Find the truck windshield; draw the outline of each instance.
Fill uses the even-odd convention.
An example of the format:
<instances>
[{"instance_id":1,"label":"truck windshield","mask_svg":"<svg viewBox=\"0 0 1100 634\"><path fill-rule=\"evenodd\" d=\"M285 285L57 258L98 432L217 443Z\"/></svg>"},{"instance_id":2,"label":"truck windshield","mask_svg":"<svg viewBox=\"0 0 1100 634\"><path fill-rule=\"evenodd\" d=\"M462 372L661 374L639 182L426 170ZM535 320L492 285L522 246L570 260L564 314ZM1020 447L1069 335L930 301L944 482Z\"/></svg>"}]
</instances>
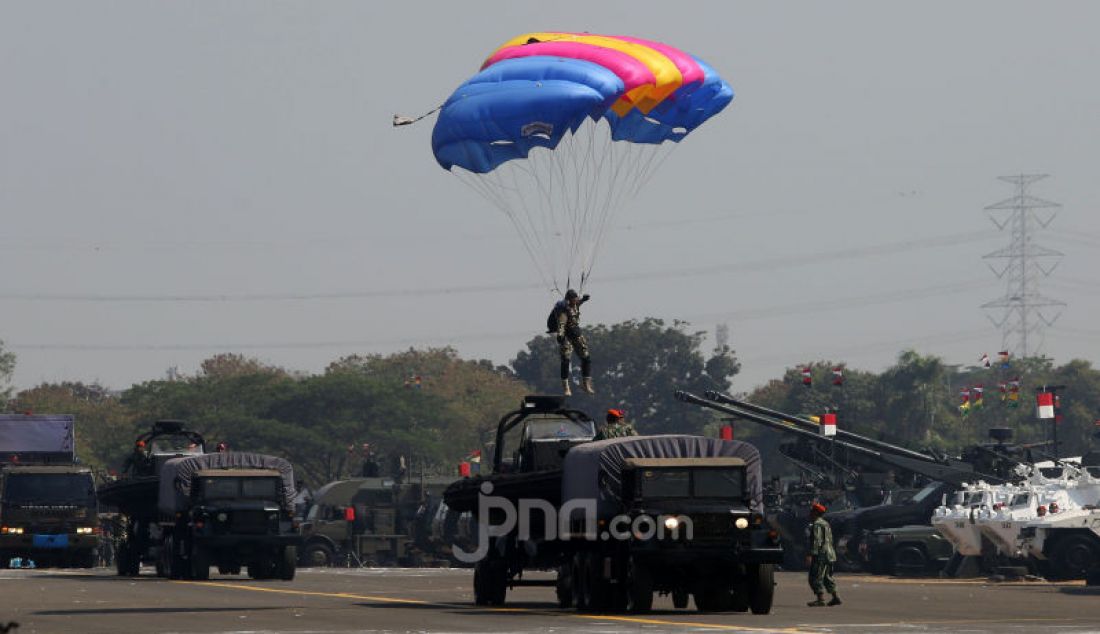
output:
<instances>
[{"instance_id":1,"label":"truck windshield","mask_svg":"<svg viewBox=\"0 0 1100 634\"><path fill-rule=\"evenodd\" d=\"M556 419L529 420L526 435L531 439L592 439L595 435L595 431L592 423L587 421L583 422L574 421L566 418L554 418Z\"/></svg>"},{"instance_id":2,"label":"truck windshield","mask_svg":"<svg viewBox=\"0 0 1100 634\"><path fill-rule=\"evenodd\" d=\"M740 468L701 468L699 469L648 469L641 472L641 493L643 497L656 498L682 497L711 498L727 498L741 499L743 495L744 469Z\"/></svg>"},{"instance_id":3,"label":"truck windshield","mask_svg":"<svg viewBox=\"0 0 1100 634\"><path fill-rule=\"evenodd\" d=\"M201 455L203 452L203 448L188 437L182 436L160 436L152 440L151 445L151 452L154 454L170 454Z\"/></svg>"},{"instance_id":4,"label":"truck windshield","mask_svg":"<svg viewBox=\"0 0 1100 634\"><path fill-rule=\"evenodd\" d=\"M940 488L940 482L934 482L929 484L912 496L908 501L908 503L915 504L919 503L926 499Z\"/></svg>"},{"instance_id":5,"label":"truck windshield","mask_svg":"<svg viewBox=\"0 0 1100 634\"><path fill-rule=\"evenodd\" d=\"M94 503L95 497L94 483L90 474L84 473L27 473L23 474L10 474L5 480L3 498L6 502L29 505L70 504L80 504L84 505Z\"/></svg>"},{"instance_id":6,"label":"truck windshield","mask_svg":"<svg viewBox=\"0 0 1100 634\"><path fill-rule=\"evenodd\" d=\"M242 498L276 500L278 492L278 479L273 477L245 478L226 477L208 477L202 479L202 486L203 496L207 499L223 499Z\"/></svg>"}]
</instances>

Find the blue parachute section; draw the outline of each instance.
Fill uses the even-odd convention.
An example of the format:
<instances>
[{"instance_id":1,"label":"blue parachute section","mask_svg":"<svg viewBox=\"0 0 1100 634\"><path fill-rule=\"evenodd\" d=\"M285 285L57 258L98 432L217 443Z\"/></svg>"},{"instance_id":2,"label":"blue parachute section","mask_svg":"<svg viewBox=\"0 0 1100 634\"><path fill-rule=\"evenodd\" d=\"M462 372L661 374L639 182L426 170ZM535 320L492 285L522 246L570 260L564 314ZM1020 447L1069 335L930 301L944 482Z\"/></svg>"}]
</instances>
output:
<instances>
[{"instance_id":1,"label":"blue parachute section","mask_svg":"<svg viewBox=\"0 0 1100 634\"><path fill-rule=\"evenodd\" d=\"M433 131L432 144L436 160L447 170L456 165L475 173L488 173L505 161L526 157L534 147L556 148L565 133L575 131L587 118L598 119L624 91L623 82L614 73L594 63L563 58L530 57L500 62L479 73L459 87L443 106Z\"/></svg>"}]
</instances>

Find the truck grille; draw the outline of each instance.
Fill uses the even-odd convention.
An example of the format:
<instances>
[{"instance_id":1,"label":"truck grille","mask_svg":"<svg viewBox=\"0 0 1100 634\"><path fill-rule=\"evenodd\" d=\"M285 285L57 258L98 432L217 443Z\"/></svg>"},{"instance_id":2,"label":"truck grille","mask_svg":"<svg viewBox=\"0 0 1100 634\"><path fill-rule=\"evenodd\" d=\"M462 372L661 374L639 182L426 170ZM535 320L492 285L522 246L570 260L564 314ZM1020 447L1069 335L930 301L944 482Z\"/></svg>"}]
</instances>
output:
<instances>
[{"instance_id":1,"label":"truck grille","mask_svg":"<svg viewBox=\"0 0 1100 634\"><path fill-rule=\"evenodd\" d=\"M692 517L694 525L694 541L705 542L718 542L716 541L728 542L732 538L733 528L731 524L731 519L729 515L701 515Z\"/></svg>"},{"instance_id":2,"label":"truck grille","mask_svg":"<svg viewBox=\"0 0 1100 634\"><path fill-rule=\"evenodd\" d=\"M264 534L268 532L269 521L267 517L268 512L260 510L254 511L234 511L231 516L230 523L230 531L237 534Z\"/></svg>"}]
</instances>

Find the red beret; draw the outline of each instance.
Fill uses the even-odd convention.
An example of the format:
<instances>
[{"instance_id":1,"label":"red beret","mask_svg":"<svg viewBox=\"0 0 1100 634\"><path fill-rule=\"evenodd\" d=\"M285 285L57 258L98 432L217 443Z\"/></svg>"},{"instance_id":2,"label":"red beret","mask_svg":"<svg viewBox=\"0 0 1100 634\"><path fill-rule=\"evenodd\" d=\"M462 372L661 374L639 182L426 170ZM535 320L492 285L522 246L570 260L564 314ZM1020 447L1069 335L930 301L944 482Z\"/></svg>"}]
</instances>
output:
<instances>
[{"instance_id":1,"label":"red beret","mask_svg":"<svg viewBox=\"0 0 1100 634\"><path fill-rule=\"evenodd\" d=\"M815 502L811 507L811 510L820 514L824 514L828 509L823 505Z\"/></svg>"}]
</instances>

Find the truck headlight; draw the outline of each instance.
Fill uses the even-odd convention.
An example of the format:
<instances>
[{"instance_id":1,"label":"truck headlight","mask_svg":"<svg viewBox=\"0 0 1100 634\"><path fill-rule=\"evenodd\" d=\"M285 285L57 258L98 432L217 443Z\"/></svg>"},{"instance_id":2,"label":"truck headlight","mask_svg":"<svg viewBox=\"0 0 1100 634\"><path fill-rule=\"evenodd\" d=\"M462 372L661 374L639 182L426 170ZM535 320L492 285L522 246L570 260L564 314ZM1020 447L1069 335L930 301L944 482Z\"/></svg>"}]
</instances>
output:
<instances>
[{"instance_id":1,"label":"truck headlight","mask_svg":"<svg viewBox=\"0 0 1100 634\"><path fill-rule=\"evenodd\" d=\"M664 525L667 530L674 530L679 527L680 523L679 518L672 516L664 518Z\"/></svg>"},{"instance_id":2,"label":"truck headlight","mask_svg":"<svg viewBox=\"0 0 1100 634\"><path fill-rule=\"evenodd\" d=\"M93 532L93 528L91 527L79 527L75 530L77 534L92 534Z\"/></svg>"},{"instance_id":3,"label":"truck headlight","mask_svg":"<svg viewBox=\"0 0 1100 634\"><path fill-rule=\"evenodd\" d=\"M739 517L734 521L734 526L738 529L744 530L744 529L748 528L749 524L749 520L744 517Z\"/></svg>"},{"instance_id":4,"label":"truck headlight","mask_svg":"<svg viewBox=\"0 0 1100 634\"><path fill-rule=\"evenodd\" d=\"M222 512L218 513L216 517L219 522L224 522L228 519L228 515L226 513Z\"/></svg>"},{"instance_id":5,"label":"truck headlight","mask_svg":"<svg viewBox=\"0 0 1100 634\"><path fill-rule=\"evenodd\" d=\"M5 526L0 528L0 534L15 534L13 535L23 534L24 530L22 527L9 527Z\"/></svg>"}]
</instances>

